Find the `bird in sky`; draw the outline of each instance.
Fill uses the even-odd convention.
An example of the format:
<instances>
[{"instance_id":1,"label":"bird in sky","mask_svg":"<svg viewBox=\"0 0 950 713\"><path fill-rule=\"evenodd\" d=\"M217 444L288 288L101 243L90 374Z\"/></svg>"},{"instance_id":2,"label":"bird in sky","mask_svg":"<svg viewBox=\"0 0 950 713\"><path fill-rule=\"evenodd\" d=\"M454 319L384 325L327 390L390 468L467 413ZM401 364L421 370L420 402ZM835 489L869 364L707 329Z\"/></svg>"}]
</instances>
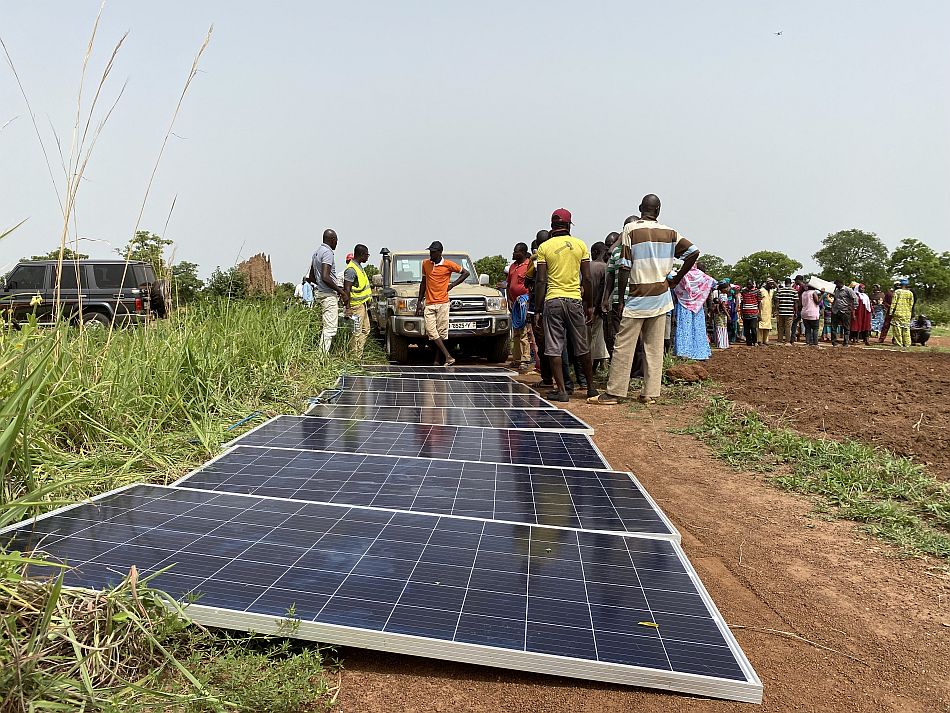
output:
<instances>
[{"instance_id":1,"label":"bird in sky","mask_svg":"<svg viewBox=\"0 0 950 713\"><path fill-rule=\"evenodd\" d=\"M780 31L773 33L775 36L781 36L783 35L783 31Z\"/></svg>"}]
</instances>

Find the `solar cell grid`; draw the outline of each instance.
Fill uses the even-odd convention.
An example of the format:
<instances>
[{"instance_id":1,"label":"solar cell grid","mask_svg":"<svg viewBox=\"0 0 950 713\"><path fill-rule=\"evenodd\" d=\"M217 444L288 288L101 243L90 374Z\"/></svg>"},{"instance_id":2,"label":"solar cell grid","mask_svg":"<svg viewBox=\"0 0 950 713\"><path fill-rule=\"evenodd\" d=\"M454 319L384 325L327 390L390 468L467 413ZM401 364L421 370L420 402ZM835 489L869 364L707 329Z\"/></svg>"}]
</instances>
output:
<instances>
[{"instance_id":1,"label":"solar cell grid","mask_svg":"<svg viewBox=\"0 0 950 713\"><path fill-rule=\"evenodd\" d=\"M439 373L428 372L410 373L401 374L397 373L381 373L371 372L367 375L347 375L347 379L361 376L365 378L375 378L421 380L437 380L445 382L501 383L516 383L512 377L514 375L500 374Z\"/></svg>"},{"instance_id":2,"label":"solar cell grid","mask_svg":"<svg viewBox=\"0 0 950 713\"><path fill-rule=\"evenodd\" d=\"M244 447L237 447L176 482L175 485L225 492L423 512L591 530L633 532L678 540L680 536L630 474L610 471L578 471L570 469L447 461L430 459Z\"/></svg>"},{"instance_id":3,"label":"solar cell grid","mask_svg":"<svg viewBox=\"0 0 950 713\"><path fill-rule=\"evenodd\" d=\"M418 457L591 469L610 469L587 435L573 433L473 428L384 422L346 421L304 416L277 416L227 444L408 456Z\"/></svg>"},{"instance_id":4,"label":"solar cell grid","mask_svg":"<svg viewBox=\"0 0 950 713\"><path fill-rule=\"evenodd\" d=\"M527 429L532 430L565 430L592 433L593 429L568 411L560 409L485 409L354 406L334 404L314 404L306 413L311 416L349 420L384 421L492 428Z\"/></svg>"},{"instance_id":5,"label":"solar cell grid","mask_svg":"<svg viewBox=\"0 0 950 713\"><path fill-rule=\"evenodd\" d=\"M322 391L318 398L321 402L348 405L432 408L484 408L503 409L554 408L551 404L535 394L457 393L421 393L415 392L399 393L337 390Z\"/></svg>"},{"instance_id":6,"label":"solar cell grid","mask_svg":"<svg viewBox=\"0 0 950 713\"><path fill-rule=\"evenodd\" d=\"M509 379L502 381L475 381L441 380L436 378L424 379L354 376L345 376L338 379L334 388L352 391L367 391L397 393L438 393L535 395L534 391L527 386Z\"/></svg>"},{"instance_id":7,"label":"solar cell grid","mask_svg":"<svg viewBox=\"0 0 950 713\"><path fill-rule=\"evenodd\" d=\"M175 596L199 595L189 612L195 622L271 632L292 606L300 623L296 636L328 642L684 691L754 701L761 699L761 685L676 544L665 540L354 507L286 501L156 486L139 485L22 525L12 533L12 545L27 550L43 537L42 550L75 566L65 574L67 584L100 589L118 580L133 564L146 573L174 564L173 569L158 576L154 583ZM32 577L52 568L31 568Z\"/></svg>"}]
</instances>

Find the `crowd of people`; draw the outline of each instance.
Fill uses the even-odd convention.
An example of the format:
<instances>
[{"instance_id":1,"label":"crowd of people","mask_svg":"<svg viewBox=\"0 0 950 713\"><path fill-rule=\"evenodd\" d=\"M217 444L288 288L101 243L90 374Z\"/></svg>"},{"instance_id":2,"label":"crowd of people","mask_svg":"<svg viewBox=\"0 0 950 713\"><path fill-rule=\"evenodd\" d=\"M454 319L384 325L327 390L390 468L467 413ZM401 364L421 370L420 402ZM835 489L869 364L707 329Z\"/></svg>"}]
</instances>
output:
<instances>
[{"instance_id":1,"label":"crowd of people","mask_svg":"<svg viewBox=\"0 0 950 713\"><path fill-rule=\"evenodd\" d=\"M751 278L741 289L728 279L714 282L702 307L706 318L709 342L717 348L724 349L743 340L747 346L764 346L770 343L793 344L800 341L810 346L825 342L846 347L857 342L870 346L872 338L882 344L891 334L891 343L901 347L927 344L933 326L924 314L915 315L916 299L906 280L895 281L892 289L885 292L876 284L869 293L863 284L854 282L847 286L841 279L826 288L822 281L798 275L793 279L785 278L780 286L771 276L759 287ZM708 351L676 347L676 354L698 359L708 358Z\"/></svg>"},{"instance_id":2,"label":"crowd of people","mask_svg":"<svg viewBox=\"0 0 950 713\"><path fill-rule=\"evenodd\" d=\"M856 342L885 341L890 332L893 343L901 347L926 344L932 327L925 315L915 315L915 297L905 279L894 283L890 290L837 280L833 284L800 275L779 280L769 277L760 285L750 278L741 288L729 279L718 279L707 273L696 246L672 228L659 222L660 199L651 193L642 199L638 214L627 217L621 230L590 246L571 234L572 214L562 207L551 214L550 230L540 230L531 244L515 243L502 289L506 290L512 318L512 364L523 373L538 371L552 401L568 401L576 386L585 390L591 404L613 404L627 396L631 377L643 377L640 400L650 404L659 396L664 352L700 361L710 358L713 348L724 349L743 341L751 347L800 342L815 347L823 341L847 347ZM323 326L321 346L327 351L337 330L340 305L354 324L353 348L359 357L369 331L370 282L363 267L370 256L366 245L358 244L348 256L342 282L337 279L334 258L338 235L328 228L312 258L310 271L297 289L298 299L321 307ZM469 276L463 267L442 257L443 246L438 240L429 246L430 259L423 261L417 315L424 317L425 333L447 366L455 362L444 343L449 334L449 291ZM594 372L607 370L607 390L600 394L594 386Z\"/></svg>"}]
</instances>

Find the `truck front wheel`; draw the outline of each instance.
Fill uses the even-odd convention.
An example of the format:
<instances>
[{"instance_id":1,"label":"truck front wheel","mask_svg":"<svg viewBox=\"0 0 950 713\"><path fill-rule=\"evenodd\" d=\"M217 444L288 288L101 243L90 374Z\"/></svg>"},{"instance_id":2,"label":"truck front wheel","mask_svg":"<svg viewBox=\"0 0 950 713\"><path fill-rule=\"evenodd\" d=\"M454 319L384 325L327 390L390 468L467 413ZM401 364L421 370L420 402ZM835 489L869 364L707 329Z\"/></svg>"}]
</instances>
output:
<instances>
[{"instance_id":1,"label":"truck front wheel","mask_svg":"<svg viewBox=\"0 0 950 713\"><path fill-rule=\"evenodd\" d=\"M409 356L409 339L396 334L390 329L386 334L386 352L389 359L396 362L403 363L408 362Z\"/></svg>"},{"instance_id":2,"label":"truck front wheel","mask_svg":"<svg viewBox=\"0 0 950 713\"><path fill-rule=\"evenodd\" d=\"M485 356L489 362L498 363L502 363L508 360L510 353L510 342L509 335L505 334L497 337L490 341L485 351Z\"/></svg>"}]
</instances>

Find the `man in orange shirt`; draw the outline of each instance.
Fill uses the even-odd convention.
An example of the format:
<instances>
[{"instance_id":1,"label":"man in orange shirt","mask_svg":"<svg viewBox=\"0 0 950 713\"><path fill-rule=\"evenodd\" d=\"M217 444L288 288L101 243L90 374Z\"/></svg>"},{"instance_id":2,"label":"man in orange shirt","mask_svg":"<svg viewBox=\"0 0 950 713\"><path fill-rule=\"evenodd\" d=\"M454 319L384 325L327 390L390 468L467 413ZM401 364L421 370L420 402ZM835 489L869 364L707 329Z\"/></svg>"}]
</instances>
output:
<instances>
[{"instance_id":1,"label":"man in orange shirt","mask_svg":"<svg viewBox=\"0 0 950 713\"><path fill-rule=\"evenodd\" d=\"M450 310L448 292L466 280L470 273L455 262L443 259L443 247L440 241L434 241L429 247L430 259L422 261L422 274L416 311L417 316L424 315L425 327L428 338L433 341L443 354L446 367L455 363L444 343L448 336ZM450 283L452 273L459 273L459 277ZM435 364L439 364L437 354Z\"/></svg>"}]
</instances>

